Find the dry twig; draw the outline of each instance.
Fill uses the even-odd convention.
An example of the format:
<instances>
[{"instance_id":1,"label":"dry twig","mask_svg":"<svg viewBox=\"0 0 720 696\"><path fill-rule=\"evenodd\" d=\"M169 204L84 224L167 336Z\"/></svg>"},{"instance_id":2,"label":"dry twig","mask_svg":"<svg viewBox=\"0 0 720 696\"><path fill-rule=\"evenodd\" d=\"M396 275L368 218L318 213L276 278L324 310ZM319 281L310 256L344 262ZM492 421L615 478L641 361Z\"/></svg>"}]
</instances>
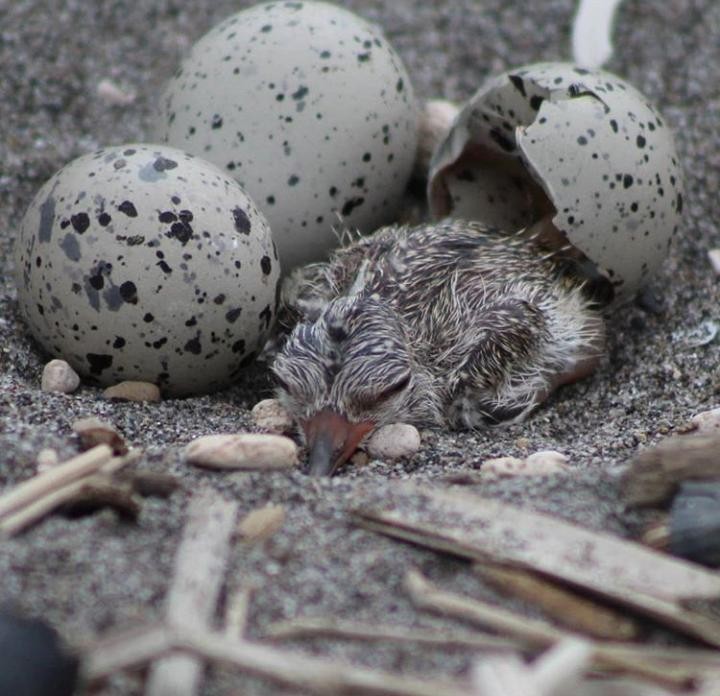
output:
<instances>
[{"instance_id":1,"label":"dry twig","mask_svg":"<svg viewBox=\"0 0 720 696\"><path fill-rule=\"evenodd\" d=\"M202 659L226 664L279 683L309 690L321 694L347 694L352 693L387 696L467 696L467 690L460 683L397 675L303 655L242 640L233 640L223 635L189 627L164 628L153 625L141 631L125 632L117 636L106 637L87 651L84 672L88 681L97 682L122 669L137 668L174 650L189 652Z\"/></svg>"},{"instance_id":2,"label":"dry twig","mask_svg":"<svg viewBox=\"0 0 720 696\"><path fill-rule=\"evenodd\" d=\"M213 491L205 491L194 496L189 503L186 523L176 557L174 578L167 599L167 614L170 625L207 631L209 622L215 610L223 581L230 543L238 507L237 503L226 501ZM203 664L196 656L184 654L169 655L152 666L148 679L145 692L147 696L191 696L198 692L202 675Z\"/></svg>"},{"instance_id":3,"label":"dry twig","mask_svg":"<svg viewBox=\"0 0 720 696\"><path fill-rule=\"evenodd\" d=\"M715 599L720 597L720 575L694 564L659 553L633 542L582 528L546 514L530 512L497 501L463 493L420 489L416 485L395 488L394 499L408 504L415 512L408 513L396 506L381 510L360 510L355 513L363 526L391 536L477 561L487 561L534 571L632 608L672 627L714 645L720 646L720 620L683 606L683 601L696 598Z\"/></svg>"},{"instance_id":4,"label":"dry twig","mask_svg":"<svg viewBox=\"0 0 720 696\"><path fill-rule=\"evenodd\" d=\"M123 457L113 457L111 449L106 445L99 445L94 448L57 466L51 470L46 471L19 485L0 499L0 536L9 537L25 529L65 503L71 502L81 494L93 480L96 473L108 475L136 460L140 453L136 450L131 450Z\"/></svg>"},{"instance_id":5,"label":"dry twig","mask_svg":"<svg viewBox=\"0 0 720 696\"><path fill-rule=\"evenodd\" d=\"M270 625L266 631L266 637L273 640L312 637L323 637L365 641L384 641L400 643L409 643L450 647L458 647L482 650L518 650L524 647L523 643L510 639L506 639L487 634L399 627L389 625L367 624L323 618L300 617L292 620L279 622Z\"/></svg>"},{"instance_id":6,"label":"dry twig","mask_svg":"<svg viewBox=\"0 0 720 696\"><path fill-rule=\"evenodd\" d=\"M581 636L559 629L543 621L528 618L510 611L437 589L416 571L410 571L406 577L406 587L412 600L418 607L477 624L511 636L539 648L551 647L563 639L583 639ZM638 675L665 685L685 687L697 676L699 670L649 661L639 661L636 651L625 652L625 647L623 643L593 642L593 662L600 668L618 670Z\"/></svg>"},{"instance_id":7,"label":"dry twig","mask_svg":"<svg viewBox=\"0 0 720 696\"><path fill-rule=\"evenodd\" d=\"M478 563L473 567L481 576L500 592L518 597L538 606L560 624L585 635L608 640L629 640L637 637L638 631L636 623L626 616L620 613L527 571L495 565Z\"/></svg>"}]
</instances>

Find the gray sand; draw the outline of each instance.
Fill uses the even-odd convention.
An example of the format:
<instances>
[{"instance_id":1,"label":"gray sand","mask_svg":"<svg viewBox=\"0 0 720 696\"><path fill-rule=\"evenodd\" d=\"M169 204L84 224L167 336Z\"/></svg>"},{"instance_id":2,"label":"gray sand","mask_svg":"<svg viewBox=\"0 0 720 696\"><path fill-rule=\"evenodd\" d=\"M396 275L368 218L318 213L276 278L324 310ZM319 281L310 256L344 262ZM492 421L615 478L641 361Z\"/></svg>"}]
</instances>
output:
<instances>
[{"instance_id":1,"label":"gray sand","mask_svg":"<svg viewBox=\"0 0 720 696\"><path fill-rule=\"evenodd\" d=\"M225 474L198 472L182 464L181 446L200 434L249 428L249 407L270 393L266 376L260 367L231 389L211 396L146 405L107 403L96 388L84 387L72 396L43 394L38 386L44 360L19 319L10 257L15 231L28 202L44 181L70 159L103 145L142 140L158 93L191 43L219 20L245 4L231 1L100 3L0 0L0 444L0 486L7 487L33 474L35 456L42 447L53 447L65 458L78 450L69 425L78 416L97 415L112 421L133 444L146 450L140 467L178 474L186 488L168 500L148 499L137 525L122 523L109 511L72 521L56 515L0 548L0 599L45 617L73 640L161 614L188 496L198 486L211 486L237 501L244 512L270 501L287 507L287 523L269 542L250 548L234 544L226 590L251 585L256 588L250 614L250 634L259 638L268 622L300 615L329 616L412 625L435 625L443 622L414 612L400 585L405 569L417 565L441 585L533 612L532 608L504 600L473 578L464 564L381 538L352 526L345 511L359 498L379 495L402 479L431 480L451 470L472 469L491 456L527 454L518 441L524 437L529 452L550 448L566 453L573 467L570 475L522 480L489 481L474 487L477 492L561 516L586 526L625 535L636 533L643 519L625 512L619 498L618 474L637 452L719 401L718 342L695 349L688 342L703 321L718 319L717 282L705 253L720 243L720 4L712 0L626 0L617 19L616 55L608 66L655 100L677 134L677 146L688 177L684 226L651 289L665 311L651 314L637 305L626 306L609 320L609 354L594 377L564 389L525 424L478 435L424 431L422 451L410 461L389 465L377 462L330 480L311 480L300 474ZM570 0L508 3L503 1L393 2L342 2L380 24L403 57L420 96L466 99L488 74L530 61L569 58L569 34L574 3ZM295 647L389 669L453 676L467 669L472 654L461 650L439 650L314 640ZM204 694L285 693L271 684L219 669L211 671ZM107 106L96 94L97 83L107 77L138 94L128 107ZM140 694L140 681L118 676L106 693Z\"/></svg>"}]
</instances>

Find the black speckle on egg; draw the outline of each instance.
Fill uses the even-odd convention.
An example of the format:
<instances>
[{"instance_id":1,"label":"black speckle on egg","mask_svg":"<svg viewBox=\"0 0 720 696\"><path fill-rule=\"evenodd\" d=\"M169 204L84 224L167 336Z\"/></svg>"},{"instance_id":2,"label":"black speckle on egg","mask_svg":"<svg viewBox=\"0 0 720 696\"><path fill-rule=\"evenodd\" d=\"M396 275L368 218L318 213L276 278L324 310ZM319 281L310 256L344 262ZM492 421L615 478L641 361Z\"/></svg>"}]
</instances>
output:
<instances>
[{"instance_id":1,"label":"black speckle on egg","mask_svg":"<svg viewBox=\"0 0 720 696\"><path fill-rule=\"evenodd\" d=\"M82 234L88 229L90 222L89 216L83 212L71 216L70 220L74 230L79 234Z\"/></svg>"},{"instance_id":2,"label":"black speckle on egg","mask_svg":"<svg viewBox=\"0 0 720 696\"><path fill-rule=\"evenodd\" d=\"M104 279L102 273L98 271L96 274L89 277L88 281L91 287L96 290L101 290L104 286Z\"/></svg>"},{"instance_id":3,"label":"black speckle on egg","mask_svg":"<svg viewBox=\"0 0 720 696\"><path fill-rule=\"evenodd\" d=\"M272 263L270 257L265 254L262 258L260 263L262 271L264 275L269 275L272 270Z\"/></svg>"},{"instance_id":4,"label":"black speckle on egg","mask_svg":"<svg viewBox=\"0 0 720 696\"><path fill-rule=\"evenodd\" d=\"M239 339L233 343L231 348L233 353L244 353L246 345L244 339Z\"/></svg>"},{"instance_id":5,"label":"black speckle on egg","mask_svg":"<svg viewBox=\"0 0 720 696\"><path fill-rule=\"evenodd\" d=\"M134 218L138 215L137 211L134 205L131 201L125 200L118 206L118 210L123 213L129 217Z\"/></svg>"},{"instance_id":6,"label":"black speckle on egg","mask_svg":"<svg viewBox=\"0 0 720 696\"><path fill-rule=\"evenodd\" d=\"M264 309L259 313L259 318L264 321L266 331L270 326L272 318L272 311L270 306L266 305Z\"/></svg>"},{"instance_id":7,"label":"black speckle on egg","mask_svg":"<svg viewBox=\"0 0 720 696\"><path fill-rule=\"evenodd\" d=\"M153 167L157 172L162 172L176 168L179 164L177 162L168 158L162 157L158 157L153 163Z\"/></svg>"},{"instance_id":8,"label":"black speckle on egg","mask_svg":"<svg viewBox=\"0 0 720 696\"><path fill-rule=\"evenodd\" d=\"M364 197L356 197L351 199L346 200L341 210L341 214L344 216L348 216L352 213L354 209L360 206L364 203Z\"/></svg>"},{"instance_id":9,"label":"black speckle on egg","mask_svg":"<svg viewBox=\"0 0 720 696\"><path fill-rule=\"evenodd\" d=\"M530 105L533 110L538 111L540 108L544 99L541 95L533 95L529 101Z\"/></svg>"},{"instance_id":10,"label":"black speckle on egg","mask_svg":"<svg viewBox=\"0 0 720 696\"><path fill-rule=\"evenodd\" d=\"M136 285L131 281L125 281L120 285L119 290L120 295L122 299L126 302L130 304L137 304L138 300L138 297Z\"/></svg>"},{"instance_id":11,"label":"black speckle on egg","mask_svg":"<svg viewBox=\"0 0 720 696\"><path fill-rule=\"evenodd\" d=\"M110 355L91 353L87 353L86 358L90 366L90 371L92 374L99 375L106 369L111 368L113 361L113 357Z\"/></svg>"},{"instance_id":12,"label":"black speckle on egg","mask_svg":"<svg viewBox=\"0 0 720 696\"><path fill-rule=\"evenodd\" d=\"M629 174L625 174L623 177L623 187L626 189L632 186L634 182L634 180L633 176Z\"/></svg>"},{"instance_id":13,"label":"black speckle on egg","mask_svg":"<svg viewBox=\"0 0 720 696\"><path fill-rule=\"evenodd\" d=\"M212 118L211 124L211 128L214 130L220 129L221 128L223 124L223 120L221 116L217 114L215 114Z\"/></svg>"},{"instance_id":14,"label":"black speckle on egg","mask_svg":"<svg viewBox=\"0 0 720 696\"><path fill-rule=\"evenodd\" d=\"M161 211L158 216L158 218L161 223L168 224L177 221L177 216L174 212L170 211Z\"/></svg>"},{"instance_id":15,"label":"black speckle on egg","mask_svg":"<svg viewBox=\"0 0 720 696\"><path fill-rule=\"evenodd\" d=\"M193 354L198 355L202 353L202 347L200 341L199 335L186 342L184 350Z\"/></svg>"},{"instance_id":16,"label":"black speckle on egg","mask_svg":"<svg viewBox=\"0 0 720 696\"><path fill-rule=\"evenodd\" d=\"M113 349L122 349L126 344L126 339L120 336L116 336L116 337L112 345Z\"/></svg>"},{"instance_id":17,"label":"black speckle on egg","mask_svg":"<svg viewBox=\"0 0 720 696\"><path fill-rule=\"evenodd\" d=\"M234 225L237 232L244 234L249 235L251 231L251 223L249 217L243 209L238 206L232 210Z\"/></svg>"},{"instance_id":18,"label":"black speckle on egg","mask_svg":"<svg viewBox=\"0 0 720 696\"><path fill-rule=\"evenodd\" d=\"M225 315L226 322L233 323L238 319L242 312L242 308L238 307L239 308L234 308L228 311Z\"/></svg>"},{"instance_id":19,"label":"black speckle on egg","mask_svg":"<svg viewBox=\"0 0 720 696\"><path fill-rule=\"evenodd\" d=\"M291 175L288 180L287 182L288 186L294 186L298 183L300 179L299 176L295 175Z\"/></svg>"},{"instance_id":20,"label":"black speckle on egg","mask_svg":"<svg viewBox=\"0 0 720 696\"><path fill-rule=\"evenodd\" d=\"M102 227L106 227L111 221L111 216L106 212L102 212L104 213L99 214L97 218L98 222Z\"/></svg>"}]
</instances>

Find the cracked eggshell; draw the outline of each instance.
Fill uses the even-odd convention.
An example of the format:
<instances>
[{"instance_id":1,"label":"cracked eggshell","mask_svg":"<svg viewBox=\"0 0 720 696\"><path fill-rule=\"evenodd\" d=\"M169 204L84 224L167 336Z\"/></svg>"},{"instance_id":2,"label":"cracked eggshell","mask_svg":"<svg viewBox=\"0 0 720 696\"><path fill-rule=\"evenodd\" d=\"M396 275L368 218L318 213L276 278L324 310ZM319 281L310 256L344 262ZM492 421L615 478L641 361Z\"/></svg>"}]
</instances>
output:
<instances>
[{"instance_id":1,"label":"cracked eggshell","mask_svg":"<svg viewBox=\"0 0 720 696\"><path fill-rule=\"evenodd\" d=\"M253 6L228 18L199 40L167 87L155 125L155 138L208 159L236 178L260 206L272 228L284 273L299 265L324 258L339 242L333 227L345 226L367 232L395 220L413 165L416 148L418 108L410 81L402 62L377 27L342 8L324 2L274 3Z\"/></svg>"},{"instance_id":2,"label":"cracked eggshell","mask_svg":"<svg viewBox=\"0 0 720 696\"><path fill-rule=\"evenodd\" d=\"M168 396L208 392L227 385L262 346L274 318L279 269L267 222L238 183L209 163L175 149L156 145L135 144L103 149L75 160L54 175L39 191L22 220L15 252L19 305L32 334L50 355L64 358L79 374L106 386L126 379L157 383Z\"/></svg>"},{"instance_id":3,"label":"cracked eggshell","mask_svg":"<svg viewBox=\"0 0 720 696\"><path fill-rule=\"evenodd\" d=\"M491 80L466 103L448 135L433 155L428 191L431 210L436 217L449 216L477 219L513 232L548 216L566 238L610 278L618 300L629 299L665 259L672 235L679 228L683 202L683 178L671 133L654 106L627 82L605 71L582 69L566 63L542 63L514 69Z\"/></svg>"}]
</instances>

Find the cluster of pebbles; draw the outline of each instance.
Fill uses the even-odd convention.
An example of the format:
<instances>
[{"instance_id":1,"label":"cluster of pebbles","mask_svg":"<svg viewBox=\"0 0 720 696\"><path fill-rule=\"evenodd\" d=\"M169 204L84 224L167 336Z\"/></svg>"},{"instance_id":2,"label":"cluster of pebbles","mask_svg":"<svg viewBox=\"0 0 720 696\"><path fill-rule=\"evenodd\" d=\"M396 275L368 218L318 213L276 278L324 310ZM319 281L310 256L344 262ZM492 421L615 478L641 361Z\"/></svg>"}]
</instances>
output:
<instances>
[{"instance_id":1,"label":"cluster of pebbles","mask_svg":"<svg viewBox=\"0 0 720 696\"><path fill-rule=\"evenodd\" d=\"M267 470L290 469L300 465L300 449L291 436L296 431L295 420L277 399L269 398L258 402L251 411L253 423L260 432L219 433L196 438L185 447L184 454L187 463L204 468L222 470ZM371 461L394 461L412 457L421 448L421 435L417 428L409 424L397 423L384 426L375 430L352 460L353 465L365 465ZM531 454L524 458L512 457L490 458L483 463L482 470L487 476L547 475L565 472L568 468L567 457L558 451L543 450ZM80 378L67 362L56 359L47 363L43 371L41 385L42 391L72 393L80 386ZM162 398L157 385L145 382L128 380L106 388L102 395L108 399L143 402L158 402ZM44 454L38 458L38 468L46 468L54 463ZM81 424L78 432L99 426L90 418L87 424Z\"/></svg>"}]
</instances>

